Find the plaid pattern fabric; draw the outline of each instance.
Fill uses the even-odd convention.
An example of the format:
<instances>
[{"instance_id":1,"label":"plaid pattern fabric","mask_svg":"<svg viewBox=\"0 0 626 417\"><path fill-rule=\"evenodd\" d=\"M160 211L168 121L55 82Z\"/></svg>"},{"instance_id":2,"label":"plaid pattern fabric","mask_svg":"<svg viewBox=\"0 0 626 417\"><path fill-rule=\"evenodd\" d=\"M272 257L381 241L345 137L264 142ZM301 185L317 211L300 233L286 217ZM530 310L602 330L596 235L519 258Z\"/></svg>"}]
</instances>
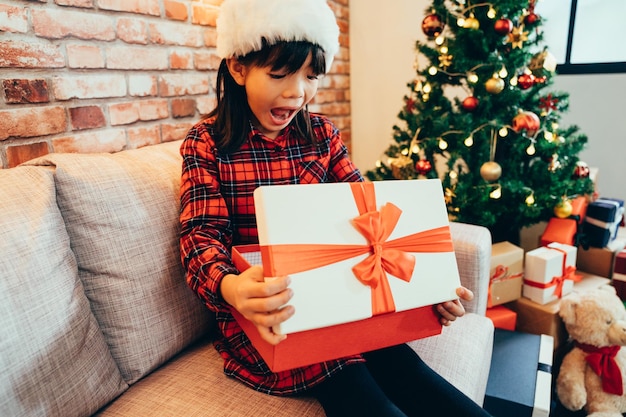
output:
<instances>
[{"instance_id":1,"label":"plaid pattern fabric","mask_svg":"<svg viewBox=\"0 0 626 417\"><path fill-rule=\"evenodd\" d=\"M221 334L216 341L216 347L225 361L225 373L238 379L259 391L277 395L286 395L300 392L321 381L347 364L363 360L357 356L278 373L272 373L230 313L228 306L221 297L219 287L222 278L228 273L238 273L231 261L230 252L232 245L258 242L253 195L254 190L262 185L296 184L363 181L362 175L350 160L337 128L325 116L311 115L312 128L321 142L317 145L311 145L297 135L291 125L274 140L268 139L252 126L247 140L238 151L224 155L216 149L213 137L212 120L201 121L191 128L181 147L183 162L181 189L181 255L189 285L215 314Z\"/></svg>"}]
</instances>

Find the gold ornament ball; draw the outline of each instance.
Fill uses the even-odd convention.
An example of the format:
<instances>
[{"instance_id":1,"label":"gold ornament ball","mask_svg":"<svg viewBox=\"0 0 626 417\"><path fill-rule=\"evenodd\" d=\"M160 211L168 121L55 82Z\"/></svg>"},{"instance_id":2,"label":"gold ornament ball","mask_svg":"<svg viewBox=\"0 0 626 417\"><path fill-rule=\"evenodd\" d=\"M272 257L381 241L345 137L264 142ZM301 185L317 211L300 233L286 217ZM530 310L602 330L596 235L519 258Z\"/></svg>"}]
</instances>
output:
<instances>
[{"instance_id":1,"label":"gold ornament ball","mask_svg":"<svg viewBox=\"0 0 626 417\"><path fill-rule=\"evenodd\" d=\"M480 24L478 20L475 17L471 16L465 20L465 22L463 26L464 28L469 29L477 30L480 28Z\"/></svg>"},{"instance_id":2,"label":"gold ornament ball","mask_svg":"<svg viewBox=\"0 0 626 417\"><path fill-rule=\"evenodd\" d=\"M502 169L500 165L496 162L492 161L488 161L483 164L480 169L480 174L482 178L486 181L490 182L495 181L499 179L502 173Z\"/></svg>"},{"instance_id":3,"label":"gold ornament ball","mask_svg":"<svg viewBox=\"0 0 626 417\"><path fill-rule=\"evenodd\" d=\"M567 199L568 198L564 198L555 206L554 210L554 214L559 218L568 218L571 214L573 209L572 206L571 200Z\"/></svg>"},{"instance_id":4,"label":"gold ornament ball","mask_svg":"<svg viewBox=\"0 0 626 417\"><path fill-rule=\"evenodd\" d=\"M503 91L505 86L505 82L501 78L493 77L486 81L485 85L486 91L492 94L498 94Z\"/></svg>"}]
</instances>

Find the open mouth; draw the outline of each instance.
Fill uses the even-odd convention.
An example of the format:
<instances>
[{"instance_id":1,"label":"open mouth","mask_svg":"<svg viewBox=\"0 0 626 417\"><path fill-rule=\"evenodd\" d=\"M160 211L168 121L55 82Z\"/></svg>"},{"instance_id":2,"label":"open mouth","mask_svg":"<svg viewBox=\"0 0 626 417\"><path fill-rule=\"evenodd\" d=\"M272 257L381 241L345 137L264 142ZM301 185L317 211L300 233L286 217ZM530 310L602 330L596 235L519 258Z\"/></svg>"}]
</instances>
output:
<instances>
[{"instance_id":1,"label":"open mouth","mask_svg":"<svg viewBox=\"0 0 626 417\"><path fill-rule=\"evenodd\" d=\"M296 110L295 109L283 108L275 108L271 110L272 117L274 118L276 122L281 123L282 123L288 120L292 117Z\"/></svg>"}]
</instances>

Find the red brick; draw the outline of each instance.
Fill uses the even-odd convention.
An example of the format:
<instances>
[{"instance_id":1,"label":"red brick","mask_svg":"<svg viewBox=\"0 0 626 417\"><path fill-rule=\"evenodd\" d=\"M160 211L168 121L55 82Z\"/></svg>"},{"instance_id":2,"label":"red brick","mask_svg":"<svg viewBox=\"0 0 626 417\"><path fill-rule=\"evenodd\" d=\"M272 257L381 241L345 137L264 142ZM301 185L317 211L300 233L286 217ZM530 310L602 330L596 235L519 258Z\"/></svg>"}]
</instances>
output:
<instances>
[{"instance_id":1,"label":"red brick","mask_svg":"<svg viewBox=\"0 0 626 417\"><path fill-rule=\"evenodd\" d=\"M70 118L73 130L79 130L96 128L101 127L106 125L106 122L104 114L102 110L99 106L94 105L92 106L87 106L70 108Z\"/></svg>"},{"instance_id":2,"label":"red brick","mask_svg":"<svg viewBox=\"0 0 626 417\"><path fill-rule=\"evenodd\" d=\"M186 21L189 15L187 5L181 1L165 0L164 3L165 13L166 17L175 20Z\"/></svg>"},{"instance_id":3,"label":"red brick","mask_svg":"<svg viewBox=\"0 0 626 417\"><path fill-rule=\"evenodd\" d=\"M26 33L28 30L28 16L25 8L16 7L0 4L0 32Z\"/></svg>"},{"instance_id":4,"label":"red brick","mask_svg":"<svg viewBox=\"0 0 626 417\"><path fill-rule=\"evenodd\" d=\"M160 130L159 126L154 126L152 127L146 127L130 128L127 130L129 149L134 149L139 148L150 145L161 143Z\"/></svg>"},{"instance_id":5,"label":"red brick","mask_svg":"<svg viewBox=\"0 0 626 417\"><path fill-rule=\"evenodd\" d=\"M193 69L193 62L192 57L190 52L186 51L175 51L170 54L170 69Z\"/></svg>"},{"instance_id":6,"label":"red brick","mask_svg":"<svg viewBox=\"0 0 626 417\"><path fill-rule=\"evenodd\" d=\"M20 103L42 103L49 102L49 95L48 86L46 80L40 79L29 80L25 79L9 79L3 80L3 84L6 102L11 104Z\"/></svg>"},{"instance_id":7,"label":"red brick","mask_svg":"<svg viewBox=\"0 0 626 417\"><path fill-rule=\"evenodd\" d=\"M150 100L144 100L139 102L139 114L140 120L145 121L164 119L169 117L169 113L168 104L167 100L163 99L154 99Z\"/></svg>"},{"instance_id":8,"label":"red brick","mask_svg":"<svg viewBox=\"0 0 626 417\"><path fill-rule=\"evenodd\" d=\"M150 42L161 45L174 45L194 47L201 47L203 44L203 32L201 28L177 22L162 22L149 24Z\"/></svg>"},{"instance_id":9,"label":"red brick","mask_svg":"<svg viewBox=\"0 0 626 417\"><path fill-rule=\"evenodd\" d=\"M193 57L194 65L195 70L217 70L221 62L221 58L213 52L203 51L199 51L194 53Z\"/></svg>"},{"instance_id":10,"label":"red brick","mask_svg":"<svg viewBox=\"0 0 626 417\"><path fill-rule=\"evenodd\" d=\"M201 74L164 74L160 76L159 85L159 92L161 96L166 97L199 94L205 94L209 92L209 76Z\"/></svg>"},{"instance_id":11,"label":"red brick","mask_svg":"<svg viewBox=\"0 0 626 417\"><path fill-rule=\"evenodd\" d=\"M207 95L199 96L196 98L197 110L200 115L206 115L216 107L216 98L215 94L209 94Z\"/></svg>"},{"instance_id":12,"label":"red brick","mask_svg":"<svg viewBox=\"0 0 626 417\"><path fill-rule=\"evenodd\" d=\"M12 137L31 137L49 135L66 131L67 127L67 120L65 108L61 106L48 106L44 107L36 107L7 110L0 110L0 141Z\"/></svg>"},{"instance_id":13,"label":"red brick","mask_svg":"<svg viewBox=\"0 0 626 417\"><path fill-rule=\"evenodd\" d=\"M126 102L124 103L117 103L108 105L108 110L110 122L112 126L124 125L134 123L139 121L139 108L137 102Z\"/></svg>"},{"instance_id":14,"label":"red brick","mask_svg":"<svg viewBox=\"0 0 626 417\"><path fill-rule=\"evenodd\" d=\"M151 15L156 16L160 16L160 9L159 0L98 0L98 5L100 9L117 11Z\"/></svg>"},{"instance_id":15,"label":"red brick","mask_svg":"<svg viewBox=\"0 0 626 417\"><path fill-rule=\"evenodd\" d=\"M55 39L59 39L71 36L76 37L81 39L109 41L115 39L115 32L112 18L101 14L88 14L83 12L64 10L46 10L32 10L31 14L33 30L37 36Z\"/></svg>"},{"instance_id":16,"label":"red brick","mask_svg":"<svg viewBox=\"0 0 626 417\"><path fill-rule=\"evenodd\" d=\"M84 8L92 8L94 7L93 2L93 0L55 0L55 4L63 6L79 7Z\"/></svg>"},{"instance_id":17,"label":"red brick","mask_svg":"<svg viewBox=\"0 0 626 417\"><path fill-rule=\"evenodd\" d=\"M70 75L66 76L53 77L53 92L57 100L68 100L74 98L82 99L93 98L100 98L121 97L126 95L126 83L124 75Z\"/></svg>"},{"instance_id":18,"label":"red brick","mask_svg":"<svg viewBox=\"0 0 626 417\"><path fill-rule=\"evenodd\" d=\"M122 150L126 147L126 135L123 129L110 129L105 131L82 133L63 137L51 140L52 146L54 152L88 153L99 152L118 152Z\"/></svg>"},{"instance_id":19,"label":"red brick","mask_svg":"<svg viewBox=\"0 0 626 417\"><path fill-rule=\"evenodd\" d=\"M28 144L11 146L7 147L6 151L8 166L10 168L14 167L22 163L49 153L48 143L44 142L37 142Z\"/></svg>"},{"instance_id":20,"label":"red brick","mask_svg":"<svg viewBox=\"0 0 626 417\"><path fill-rule=\"evenodd\" d=\"M195 115L196 103L194 99L173 99L171 103L172 113L172 117L177 118L190 117Z\"/></svg>"},{"instance_id":21,"label":"red brick","mask_svg":"<svg viewBox=\"0 0 626 417\"><path fill-rule=\"evenodd\" d=\"M0 67L31 68L60 68L65 67L65 61L59 46L48 44L50 43L40 43L16 41L4 41L0 43Z\"/></svg>"},{"instance_id":22,"label":"red brick","mask_svg":"<svg viewBox=\"0 0 626 417\"><path fill-rule=\"evenodd\" d=\"M212 47L212 48L216 47L217 37L216 31L214 27L209 27L204 30L203 34L203 38L204 44L207 47Z\"/></svg>"},{"instance_id":23,"label":"red brick","mask_svg":"<svg viewBox=\"0 0 626 417\"><path fill-rule=\"evenodd\" d=\"M106 69L113 69L149 70L163 70L168 69L168 56L167 51L162 48L137 47L123 46L113 46L106 49Z\"/></svg>"},{"instance_id":24,"label":"red brick","mask_svg":"<svg viewBox=\"0 0 626 417\"><path fill-rule=\"evenodd\" d=\"M148 42L147 25L145 21L134 18L120 18L117 23L117 37L127 43L138 44L147 44Z\"/></svg>"},{"instance_id":25,"label":"red brick","mask_svg":"<svg viewBox=\"0 0 626 417\"><path fill-rule=\"evenodd\" d=\"M207 6L199 4L192 4L192 23L205 26L209 26L216 27L216 20L219 13L219 8L211 6Z\"/></svg>"},{"instance_id":26,"label":"red brick","mask_svg":"<svg viewBox=\"0 0 626 417\"><path fill-rule=\"evenodd\" d=\"M165 123L161 125L161 136L163 142L168 142L183 139L186 135L189 130L194 124L190 122L188 123L179 123L175 124Z\"/></svg>"},{"instance_id":27,"label":"red brick","mask_svg":"<svg viewBox=\"0 0 626 417\"><path fill-rule=\"evenodd\" d=\"M79 68L84 69L88 68L92 69L97 68L104 68L104 60L100 48L96 45L70 44L66 45L69 68Z\"/></svg>"}]
</instances>

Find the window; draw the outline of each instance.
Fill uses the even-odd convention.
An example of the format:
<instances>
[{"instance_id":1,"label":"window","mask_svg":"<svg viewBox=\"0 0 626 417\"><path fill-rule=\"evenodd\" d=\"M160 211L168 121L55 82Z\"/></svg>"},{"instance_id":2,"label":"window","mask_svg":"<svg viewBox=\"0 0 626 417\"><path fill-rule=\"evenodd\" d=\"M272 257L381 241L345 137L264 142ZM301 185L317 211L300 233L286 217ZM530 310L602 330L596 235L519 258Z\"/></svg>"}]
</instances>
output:
<instances>
[{"instance_id":1,"label":"window","mask_svg":"<svg viewBox=\"0 0 626 417\"><path fill-rule=\"evenodd\" d=\"M556 58L558 63L557 70L558 74L609 73L626 72L626 25L624 21L626 17L626 0L539 0L536 5L535 11L543 20L542 29L544 33L544 40L550 51Z\"/></svg>"}]
</instances>

